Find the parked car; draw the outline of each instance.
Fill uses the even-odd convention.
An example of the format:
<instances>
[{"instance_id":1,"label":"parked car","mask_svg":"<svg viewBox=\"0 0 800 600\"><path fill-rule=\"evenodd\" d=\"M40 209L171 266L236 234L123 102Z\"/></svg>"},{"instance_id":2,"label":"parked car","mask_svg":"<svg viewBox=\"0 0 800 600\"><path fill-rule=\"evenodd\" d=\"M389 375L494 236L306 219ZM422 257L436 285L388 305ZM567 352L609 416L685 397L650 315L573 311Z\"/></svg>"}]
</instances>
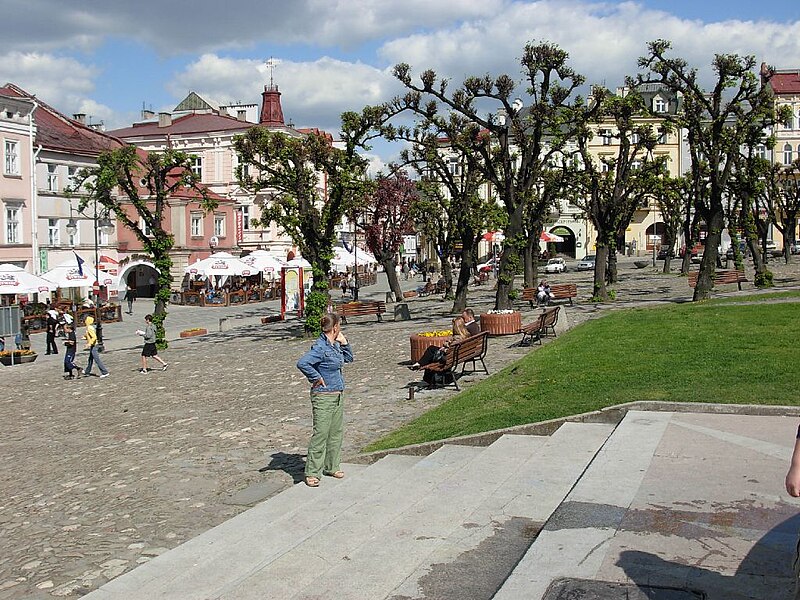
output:
<instances>
[{"instance_id":1,"label":"parked car","mask_svg":"<svg viewBox=\"0 0 800 600\"><path fill-rule=\"evenodd\" d=\"M796 242L790 246L790 250L792 254L800 254L800 242Z\"/></svg>"},{"instance_id":2,"label":"parked car","mask_svg":"<svg viewBox=\"0 0 800 600\"><path fill-rule=\"evenodd\" d=\"M567 268L565 260L562 258L551 258L547 263L544 268L544 273L557 273L566 272Z\"/></svg>"},{"instance_id":3,"label":"parked car","mask_svg":"<svg viewBox=\"0 0 800 600\"><path fill-rule=\"evenodd\" d=\"M576 264L576 270L580 271L593 270L595 269L596 255L587 255Z\"/></svg>"}]
</instances>

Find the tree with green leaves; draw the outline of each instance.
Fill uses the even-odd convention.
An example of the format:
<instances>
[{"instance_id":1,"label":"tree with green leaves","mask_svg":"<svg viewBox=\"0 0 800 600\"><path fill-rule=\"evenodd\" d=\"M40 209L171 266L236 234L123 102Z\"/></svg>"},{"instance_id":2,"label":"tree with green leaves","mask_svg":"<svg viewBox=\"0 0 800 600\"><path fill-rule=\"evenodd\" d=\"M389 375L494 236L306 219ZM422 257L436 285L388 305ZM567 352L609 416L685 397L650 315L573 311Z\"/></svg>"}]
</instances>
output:
<instances>
[{"instance_id":1,"label":"tree with green leaves","mask_svg":"<svg viewBox=\"0 0 800 600\"><path fill-rule=\"evenodd\" d=\"M484 179L475 154L466 150L474 143L483 144L478 138L481 134L477 126L458 115L452 113L446 122L436 117L421 119L413 128L405 127L398 128L393 139L406 141L410 146L401 152L401 162L413 168L419 177L418 185L420 193L412 206L412 215L418 230L435 243L440 252L440 263L446 286L445 297L454 299L452 311L460 313L467 305L468 287L474 267L478 242L484 229L496 225L497 206L494 198L481 196L480 189ZM457 245L461 247L461 266L453 295L453 275L448 258L456 251Z\"/></svg>"},{"instance_id":2,"label":"tree with green leaves","mask_svg":"<svg viewBox=\"0 0 800 600\"><path fill-rule=\"evenodd\" d=\"M507 74L496 77L467 77L459 88L450 93L448 80L440 80L433 70L423 71L417 84L412 78L409 64L397 64L393 74L412 92L401 99L406 108L426 118L446 123L450 117L439 112L439 103L451 114L459 115L481 130L480 143L463 148L477 156L485 180L491 185L508 216L494 308L507 309L512 307L514 278L531 234L537 236L542 232L526 231L526 212L528 222L537 223L542 219L531 219L529 208L536 188L542 184L543 175L552 159L559 154L573 136L585 114L582 98L572 96L585 80L567 65L568 54L556 45L547 43L525 45L520 61L525 79L525 98L515 98L518 84ZM433 98L428 102L423 102L423 98ZM455 137L450 143L459 144ZM488 105L492 112L485 112Z\"/></svg>"},{"instance_id":3,"label":"tree with green leaves","mask_svg":"<svg viewBox=\"0 0 800 600\"><path fill-rule=\"evenodd\" d=\"M785 261L789 263L792 249L797 243L796 232L800 210L800 157L790 164L782 167L777 174L778 185L780 193L775 195L775 201L773 215L776 226L783 235L784 243L784 253Z\"/></svg>"},{"instance_id":4,"label":"tree with green leaves","mask_svg":"<svg viewBox=\"0 0 800 600\"><path fill-rule=\"evenodd\" d=\"M402 299L403 295L397 276L395 259L403 241L403 237L412 226L411 207L418 196L416 186L402 170L396 170L390 175L379 175L374 189L369 195L365 204L366 223L364 229L367 247L383 267L387 277L390 289L396 298Z\"/></svg>"},{"instance_id":5,"label":"tree with green leaves","mask_svg":"<svg viewBox=\"0 0 800 600\"><path fill-rule=\"evenodd\" d=\"M601 122L613 124L614 129L605 133L618 141L616 155L602 155L597 159L590 150L589 144L594 134L588 124L578 132L577 141L579 161L568 166L570 184L574 189L575 204L584 210L596 230L596 257L593 290L593 300L606 302L610 298L607 285L616 281L616 263L617 241L629 225L635 210L652 191L663 172L663 160L653 158L652 151L659 135L650 124L640 121L645 109L641 95L633 88L629 87L624 95L615 95L599 87L594 90L593 99L601 107L597 115Z\"/></svg>"},{"instance_id":6,"label":"tree with green leaves","mask_svg":"<svg viewBox=\"0 0 800 600\"><path fill-rule=\"evenodd\" d=\"M367 176L368 161L358 152L369 149L368 142L381 134L381 126L387 117L383 107L365 107L361 113L347 112L342 115L341 143L335 146L331 137L319 131L296 137L281 131L272 131L256 125L234 140L234 146L241 159L237 168L237 177L241 187L255 194L262 207L259 225L266 228L273 221L290 237L305 259L312 265L313 285L305 304L305 328L308 333L319 333L320 321L329 303L328 280L336 235L344 216L354 214L374 186Z\"/></svg>"},{"instance_id":7,"label":"tree with green leaves","mask_svg":"<svg viewBox=\"0 0 800 600\"><path fill-rule=\"evenodd\" d=\"M697 70L688 66L685 60L667 56L672 44L662 39L648 44L648 55L639 59L639 67L648 71L639 75L639 81L659 81L674 92L682 95L683 104L682 113L670 118L675 126L686 129L691 163L691 176L694 187L695 209L708 228L705 248L693 300L707 299L712 288L722 233L725 226L725 198L736 169L736 158L754 124L764 128L775 122L774 97L767 83L774 71L769 69L763 73L761 83L754 72L756 62L753 56L742 57L734 54L716 54L712 64L716 79L710 92L703 87L698 78Z\"/></svg>"},{"instance_id":8,"label":"tree with green leaves","mask_svg":"<svg viewBox=\"0 0 800 600\"><path fill-rule=\"evenodd\" d=\"M668 249L664 260L663 273L671 273L671 261L684 218L685 201L683 197L683 191L687 180L682 176L674 177L664 174L654 182L653 194L661 214L664 225L664 231L665 245Z\"/></svg>"},{"instance_id":9,"label":"tree with green leaves","mask_svg":"<svg viewBox=\"0 0 800 600\"><path fill-rule=\"evenodd\" d=\"M217 202L200 182L198 176L192 172L192 155L170 148L158 153L145 153L131 145L103 153L98 157L97 166L82 170L78 173L71 193L80 194L82 189L88 191L87 195L81 195L78 209L82 210L91 202L96 201L115 215L117 221L134 233L152 259L158 274L153 320L156 330L157 345L161 348L167 347L164 324L173 281L171 270L173 263L171 253L174 246L174 235L163 227L165 215L171 197L178 191L189 189L193 191L201 208L207 212L216 208Z\"/></svg>"}]
</instances>

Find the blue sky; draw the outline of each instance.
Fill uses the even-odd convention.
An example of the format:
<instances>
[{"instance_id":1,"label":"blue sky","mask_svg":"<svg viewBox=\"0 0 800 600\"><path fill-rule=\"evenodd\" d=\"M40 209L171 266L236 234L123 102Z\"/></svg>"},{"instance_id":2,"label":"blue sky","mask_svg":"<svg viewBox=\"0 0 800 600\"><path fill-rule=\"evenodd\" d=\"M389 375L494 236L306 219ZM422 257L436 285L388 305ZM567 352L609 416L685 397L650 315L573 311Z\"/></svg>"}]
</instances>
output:
<instances>
[{"instance_id":1,"label":"blue sky","mask_svg":"<svg viewBox=\"0 0 800 600\"><path fill-rule=\"evenodd\" d=\"M275 60L274 77L282 92L284 114L298 126L317 126L337 134L340 113L384 101L403 91L389 73L396 62L410 62L415 73L429 67L457 82L468 74L520 74L516 60L527 40L545 40L557 43L569 52L571 65L591 83L598 82L613 88L636 71L636 58L644 53L646 42L659 37L672 40L675 54L706 71L714 52L751 54L779 68L800 68L800 1L786 0L760 3L738 0L718 1L628 2L572 0L513 1L509 0L383 0L246 0L231 4L205 0L141 0L137 2L38 0L0 0L1 82L12 81L68 115L81 111L111 128L128 126L138 118L143 104L156 110L170 110L192 90L220 103L234 101L257 102L270 73L263 61L272 56Z\"/></svg>"}]
</instances>

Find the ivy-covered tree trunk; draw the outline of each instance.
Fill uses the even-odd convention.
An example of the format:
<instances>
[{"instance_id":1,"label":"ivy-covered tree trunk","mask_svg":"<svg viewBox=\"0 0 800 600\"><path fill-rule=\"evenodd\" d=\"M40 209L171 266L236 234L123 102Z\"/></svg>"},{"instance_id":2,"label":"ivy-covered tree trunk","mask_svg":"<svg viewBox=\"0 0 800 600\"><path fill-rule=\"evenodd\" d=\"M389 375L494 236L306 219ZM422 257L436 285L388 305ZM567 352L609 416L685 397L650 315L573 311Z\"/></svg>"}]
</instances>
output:
<instances>
[{"instance_id":1,"label":"ivy-covered tree trunk","mask_svg":"<svg viewBox=\"0 0 800 600\"><path fill-rule=\"evenodd\" d=\"M609 254L609 248L606 242L598 239L596 245L593 291L592 299L595 301L600 301L604 302L609 300L608 291L606 285L606 273Z\"/></svg>"},{"instance_id":2,"label":"ivy-covered tree trunk","mask_svg":"<svg viewBox=\"0 0 800 600\"><path fill-rule=\"evenodd\" d=\"M171 274L171 270L173 262L169 253L157 251L151 252L154 265L158 272L158 286L154 300L153 322L156 332L156 343L158 348L165 349L167 345L166 335L164 325L167 314L167 307L170 300L173 278ZM173 245L169 243L169 248Z\"/></svg>"},{"instance_id":3,"label":"ivy-covered tree trunk","mask_svg":"<svg viewBox=\"0 0 800 600\"><path fill-rule=\"evenodd\" d=\"M517 210L511 215L505 236L503 252L501 256L495 305L495 310L507 310L513 308L512 292L515 277L520 264L520 258L526 243L522 222L521 211Z\"/></svg>"}]
</instances>

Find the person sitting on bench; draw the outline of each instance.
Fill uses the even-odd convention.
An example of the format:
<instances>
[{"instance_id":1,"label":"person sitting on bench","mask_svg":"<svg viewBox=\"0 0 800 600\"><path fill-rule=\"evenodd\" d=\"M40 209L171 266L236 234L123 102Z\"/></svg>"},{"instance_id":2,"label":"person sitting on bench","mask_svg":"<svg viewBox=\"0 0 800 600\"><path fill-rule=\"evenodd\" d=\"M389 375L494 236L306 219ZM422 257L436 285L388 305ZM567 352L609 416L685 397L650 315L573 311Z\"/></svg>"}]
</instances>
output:
<instances>
[{"instance_id":1,"label":"person sitting on bench","mask_svg":"<svg viewBox=\"0 0 800 600\"><path fill-rule=\"evenodd\" d=\"M452 330L453 334L451 339L441 346L432 345L428 347L418 361L414 363L409 367L413 370L417 370L425 366L435 362L441 362L444 357L444 353L451 344L462 341L470 336L470 334L465 325L463 318L459 316L452 320Z\"/></svg>"},{"instance_id":2,"label":"person sitting on bench","mask_svg":"<svg viewBox=\"0 0 800 600\"><path fill-rule=\"evenodd\" d=\"M544 306L549 305L552 298L551 288L549 284L546 280L542 280L539 284L537 291L537 304Z\"/></svg>"}]
</instances>

